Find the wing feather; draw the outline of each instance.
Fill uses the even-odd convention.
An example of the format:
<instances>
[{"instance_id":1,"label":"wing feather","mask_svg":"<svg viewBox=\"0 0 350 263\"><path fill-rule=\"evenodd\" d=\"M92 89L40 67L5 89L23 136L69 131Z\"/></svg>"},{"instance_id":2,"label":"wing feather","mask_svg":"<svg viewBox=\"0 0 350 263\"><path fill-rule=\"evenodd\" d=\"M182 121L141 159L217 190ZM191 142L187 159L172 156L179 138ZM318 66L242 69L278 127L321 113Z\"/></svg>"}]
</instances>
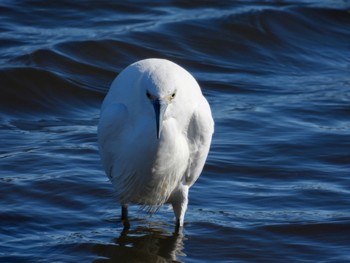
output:
<instances>
[{"instance_id":1,"label":"wing feather","mask_svg":"<svg viewBox=\"0 0 350 263\"><path fill-rule=\"evenodd\" d=\"M123 124L126 120L128 115L127 109L125 105L120 103L113 103L108 105L108 107L103 107L101 112L100 119L98 127L98 136L99 150L103 165L108 176L111 180L111 172L113 168L113 149L115 146L110 142L116 141L116 138L121 138L123 130Z\"/></svg>"},{"instance_id":2,"label":"wing feather","mask_svg":"<svg viewBox=\"0 0 350 263\"><path fill-rule=\"evenodd\" d=\"M188 129L188 137L190 149L190 158L188 168L186 174L186 181L187 185L192 186L200 175L204 166L209 150L214 129L214 122L212 118L211 111L208 102L204 99L198 106L195 110L193 115L190 121Z\"/></svg>"}]
</instances>

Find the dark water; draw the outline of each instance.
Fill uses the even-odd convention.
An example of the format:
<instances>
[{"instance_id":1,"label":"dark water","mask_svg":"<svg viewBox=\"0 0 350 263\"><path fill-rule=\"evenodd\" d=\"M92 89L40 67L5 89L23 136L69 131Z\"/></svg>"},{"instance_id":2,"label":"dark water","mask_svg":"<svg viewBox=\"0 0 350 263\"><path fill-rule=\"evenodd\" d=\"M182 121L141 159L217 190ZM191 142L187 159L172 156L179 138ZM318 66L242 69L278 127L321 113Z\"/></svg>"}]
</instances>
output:
<instances>
[{"instance_id":1,"label":"dark water","mask_svg":"<svg viewBox=\"0 0 350 263\"><path fill-rule=\"evenodd\" d=\"M350 262L350 2L338 0L320 1L168 1L132 1L117 3L110 1L0 1L0 142L0 262L168 262L172 260L179 262ZM124 232L119 221L120 212L113 196L113 190L102 169L97 151L96 132L100 104L113 78L128 64L147 57L160 57L170 59L186 68L197 78L212 108L216 129L210 154L202 175L190 192L190 202L184 230L174 234L172 211L166 207L151 217L132 207L132 228Z\"/></svg>"}]
</instances>

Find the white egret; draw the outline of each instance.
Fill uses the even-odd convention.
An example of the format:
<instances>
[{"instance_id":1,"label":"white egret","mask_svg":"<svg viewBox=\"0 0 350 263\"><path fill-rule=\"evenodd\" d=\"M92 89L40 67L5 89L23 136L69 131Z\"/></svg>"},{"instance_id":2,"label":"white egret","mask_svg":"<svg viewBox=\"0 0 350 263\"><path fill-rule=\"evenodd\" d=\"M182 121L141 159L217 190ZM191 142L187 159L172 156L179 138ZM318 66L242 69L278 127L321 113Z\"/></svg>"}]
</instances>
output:
<instances>
[{"instance_id":1,"label":"white egret","mask_svg":"<svg viewBox=\"0 0 350 263\"><path fill-rule=\"evenodd\" d=\"M156 211L162 204L168 203L172 205L176 219L177 226L182 226L188 203L188 193L189 189L199 177L208 154L214 129L214 124L209 104L202 94L200 87L190 73L175 63L162 59L145 59L132 64L122 71L113 82L106 96L102 105L98 131L98 140L101 159L107 175L115 188L117 197L122 207L122 219L125 225L127 221L128 204L140 204L152 213Z\"/></svg>"}]
</instances>

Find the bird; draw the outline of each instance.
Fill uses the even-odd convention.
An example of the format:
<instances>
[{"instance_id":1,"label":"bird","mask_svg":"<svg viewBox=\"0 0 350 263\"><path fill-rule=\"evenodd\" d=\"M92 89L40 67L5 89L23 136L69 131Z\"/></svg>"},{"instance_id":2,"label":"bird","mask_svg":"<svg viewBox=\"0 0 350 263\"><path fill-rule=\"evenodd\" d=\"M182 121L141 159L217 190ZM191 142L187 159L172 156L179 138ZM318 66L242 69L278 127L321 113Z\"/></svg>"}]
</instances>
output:
<instances>
[{"instance_id":1,"label":"bird","mask_svg":"<svg viewBox=\"0 0 350 263\"><path fill-rule=\"evenodd\" d=\"M188 204L189 188L196 182L202 171L208 155L214 131L214 122L209 104L203 95L200 86L192 75L182 67L170 60L158 58L148 58L136 62L123 69L113 81L102 103L97 135L99 151L103 167L115 190L117 200L121 206L121 219L125 227L129 227L128 212L129 203L139 205L150 213L154 213L164 204L171 204L175 215L176 227L182 227Z\"/></svg>"}]
</instances>

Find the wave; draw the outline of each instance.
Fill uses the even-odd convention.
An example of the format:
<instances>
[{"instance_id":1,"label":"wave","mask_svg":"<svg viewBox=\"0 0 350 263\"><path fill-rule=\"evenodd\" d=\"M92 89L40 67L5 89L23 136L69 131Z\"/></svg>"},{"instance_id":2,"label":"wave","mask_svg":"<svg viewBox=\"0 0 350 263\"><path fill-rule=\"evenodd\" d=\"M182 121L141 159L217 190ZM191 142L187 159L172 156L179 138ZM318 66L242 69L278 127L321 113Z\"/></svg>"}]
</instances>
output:
<instances>
[{"instance_id":1,"label":"wave","mask_svg":"<svg viewBox=\"0 0 350 263\"><path fill-rule=\"evenodd\" d=\"M4 69L0 71L0 78L2 82L2 95L0 99L1 111L12 114L18 113L23 114L34 112L67 112L83 108L94 106L102 100L103 94L97 91L88 90L83 88L71 80L62 77L47 70L29 67L20 67L16 68Z\"/></svg>"},{"instance_id":2,"label":"wave","mask_svg":"<svg viewBox=\"0 0 350 263\"><path fill-rule=\"evenodd\" d=\"M137 60L149 57L158 57L170 59L188 68L208 90L246 92L250 90L257 92L261 84L257 83L256 87L247 87L244 77L269 75L273 76L272 82L278 81L277 75L291 76L302 75L308 76L312 72L329 74L337 63L337 70L348 71L348 48L350 16L348 10L312 7L296 7L289 4L284 7L272 7L267 5L258 7L224 9L225 5L214 12L210 12L210 7L201 15L187 17L169 13L167 18L136 29L124 30L116 35L103 33L100 38L79 40L67 38L66 40L48 47L36 49L28 54L20 55L10 60L9 67L0 69L3 93L0 99L2 110L12 111L25 109L47 111L74 110L84 106L91 106L100 103L114 77L127 65ZM264 89L270 84L266 82L260 89Z\"/></svg>"}]
</instances>

